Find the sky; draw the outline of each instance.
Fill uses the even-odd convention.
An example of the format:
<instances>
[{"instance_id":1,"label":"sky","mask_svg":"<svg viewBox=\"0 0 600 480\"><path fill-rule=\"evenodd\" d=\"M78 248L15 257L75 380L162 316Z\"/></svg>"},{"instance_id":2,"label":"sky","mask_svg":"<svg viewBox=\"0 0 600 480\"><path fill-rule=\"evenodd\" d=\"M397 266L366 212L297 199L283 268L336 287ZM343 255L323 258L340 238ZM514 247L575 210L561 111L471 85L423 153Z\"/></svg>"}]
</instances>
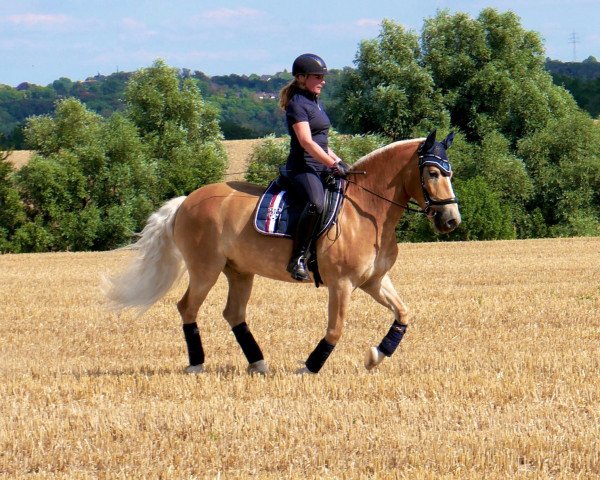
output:
<instances>
[{"instance_id":1,"label":"sky","mask_svg":"<svg viewBox=\"0 0 600 480\"><path fill-rule=\"evenodd\" d=\"M97 74L108 75L117 71L132 71L149 66L160 57L170 66L202 71L209 76L235 74L272 74L290 68L294 58L301 53L311 52L322 56L330 69L352 66L361 41L378 37L382 19L390 19L419 34L426 18L435 17L437 10L448 9L450 13L465 12L475 19L486 6L502 12L511 11L519 15L523 29L539 32L544 42L547 57L563 61L581 61L592 55L600 60L600 0L342 0L338 1L232 0L228 1L174 0L0 0L0 84L16 86L23 81L45 86L61 76L80 81Z\"/></svg>"}]
</instances>

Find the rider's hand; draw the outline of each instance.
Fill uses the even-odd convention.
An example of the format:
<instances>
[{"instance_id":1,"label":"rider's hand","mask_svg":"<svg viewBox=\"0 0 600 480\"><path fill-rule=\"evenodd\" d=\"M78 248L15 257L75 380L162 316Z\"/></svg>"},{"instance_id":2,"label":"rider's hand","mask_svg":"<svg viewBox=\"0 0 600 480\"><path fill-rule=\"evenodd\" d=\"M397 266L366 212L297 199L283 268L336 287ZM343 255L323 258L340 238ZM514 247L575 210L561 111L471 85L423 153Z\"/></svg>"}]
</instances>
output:
<instances>
[{"instance_id":1,"label":"rider's hand","mask_svg":"<svg viewBox=\"0 0 600 480\"><path fill-rule=\"evenodd\" d=\"M341 160L340 160L334 164L331 168L334 176L343 178L347 178L346 177L349 171L350 167L348 164Z\"/></svg>"}]
</instances>

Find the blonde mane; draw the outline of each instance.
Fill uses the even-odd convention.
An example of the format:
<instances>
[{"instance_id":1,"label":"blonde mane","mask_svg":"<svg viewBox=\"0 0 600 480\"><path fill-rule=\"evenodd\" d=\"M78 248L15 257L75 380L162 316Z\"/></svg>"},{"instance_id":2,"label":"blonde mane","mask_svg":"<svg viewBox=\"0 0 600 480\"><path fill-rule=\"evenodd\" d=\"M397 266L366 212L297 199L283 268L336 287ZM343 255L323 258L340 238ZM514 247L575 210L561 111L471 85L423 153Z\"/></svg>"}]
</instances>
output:
<instances>
[{"instance_id":1,"label":"blonde mane","mask_svg":"<svg viewBox=\"0 0 600 480\"><path fill-rule=\"evenodd\" d=\"M418 138L416 139L410 139L398 141L392 143L373 151L362 157L353 164L353 169L356 168L356 169L363 168L373 159L385 154L390 150L395 150L399 147L402 151L406 147L412 146L414 143L418 143L423 142L426 138Z\"/></svg>"}]
</instances>

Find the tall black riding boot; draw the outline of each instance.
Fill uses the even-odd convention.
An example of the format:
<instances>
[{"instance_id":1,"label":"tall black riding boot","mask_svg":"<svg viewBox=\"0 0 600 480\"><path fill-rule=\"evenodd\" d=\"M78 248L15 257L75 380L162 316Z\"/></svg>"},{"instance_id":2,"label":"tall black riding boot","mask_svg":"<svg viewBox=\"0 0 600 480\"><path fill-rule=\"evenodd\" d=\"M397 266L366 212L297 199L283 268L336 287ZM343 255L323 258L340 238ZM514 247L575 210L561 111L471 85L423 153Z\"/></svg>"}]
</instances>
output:
<instances>
[{"instance_id":1,"label":"tall black riding boot","mask_svg":"<svg viewBox=\"0 0 600 480\"><path fill-rule=\"evenodd\" d=\"M308 204L303 211L299 219L294 240L294 247L292 257L286 270L290 272L293 279L301 281L308 279L308 271L306 265L306 259L317 222L320 216L313 204Z\"/></svg>"}]
</instances>

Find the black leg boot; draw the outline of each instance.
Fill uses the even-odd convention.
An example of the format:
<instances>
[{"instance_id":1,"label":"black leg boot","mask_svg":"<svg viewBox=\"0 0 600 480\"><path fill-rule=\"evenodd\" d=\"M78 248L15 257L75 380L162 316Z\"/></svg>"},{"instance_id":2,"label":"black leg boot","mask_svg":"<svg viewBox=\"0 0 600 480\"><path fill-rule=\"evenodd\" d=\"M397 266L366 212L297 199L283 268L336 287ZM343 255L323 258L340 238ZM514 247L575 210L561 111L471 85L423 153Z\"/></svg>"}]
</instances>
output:
<instances>
[{"instance_id":1,"label":"black leg boot","mask_svg":"<svg viewBox=\"0 0 600 480\"><path fill-rule=\"evenodd\" d=\"M294 247L292 257L286 270L290 272L293 279L301 281L308 279L308 271L306 265L306 259L317 222L320 216L317 212L313 204L308 204L303 211L299 219L294 240Z\"/></svg>"}]
</instances>

